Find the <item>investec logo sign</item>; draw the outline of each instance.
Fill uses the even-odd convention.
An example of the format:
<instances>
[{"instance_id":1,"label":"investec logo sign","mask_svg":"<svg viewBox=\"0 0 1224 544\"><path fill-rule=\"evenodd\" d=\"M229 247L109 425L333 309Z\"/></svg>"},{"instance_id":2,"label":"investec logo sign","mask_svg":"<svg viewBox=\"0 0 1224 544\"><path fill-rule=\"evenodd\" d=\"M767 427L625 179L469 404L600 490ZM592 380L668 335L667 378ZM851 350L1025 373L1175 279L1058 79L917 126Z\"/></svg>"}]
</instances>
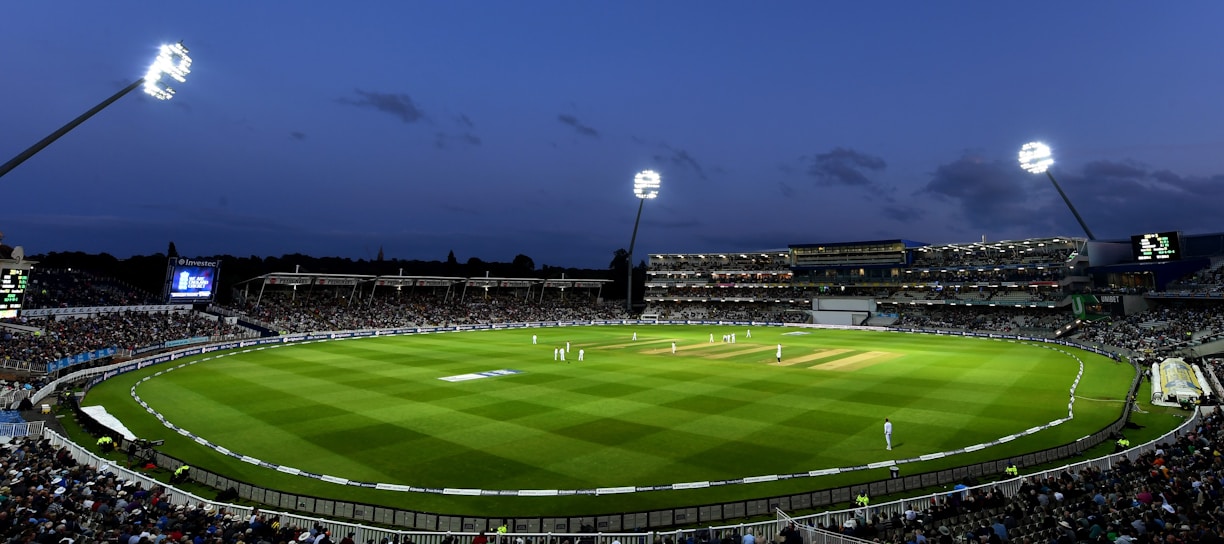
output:
<instances>
[{"instance_id":1,"label":"investec logo sign","mask_svg":"<svg viewBox=\"0 0 1224 544\"><path fill-rule=\"evenodd\" d=\"M199 260L183 258L180 257L177 261L178 266L187 266L210 267L218 267L218 261Z\"/></svg>"}]
</instances>

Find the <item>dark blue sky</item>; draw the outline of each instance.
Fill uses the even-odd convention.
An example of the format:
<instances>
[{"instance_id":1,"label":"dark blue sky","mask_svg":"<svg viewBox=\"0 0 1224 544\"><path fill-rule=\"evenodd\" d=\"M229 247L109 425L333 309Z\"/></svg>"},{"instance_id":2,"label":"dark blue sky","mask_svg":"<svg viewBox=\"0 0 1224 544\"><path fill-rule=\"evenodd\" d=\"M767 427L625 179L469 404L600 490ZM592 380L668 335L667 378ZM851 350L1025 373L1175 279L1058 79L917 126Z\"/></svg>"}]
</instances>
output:
<instances>
[{"instance_id":1,"label":"dark blue sky","mask_svg":"<svg viewBox=\"0 0 1224 544\"><path fill-rule=\"evenodd\" d=\"M1057 156L1053 172L1099 238L1120 238L1148 230L1224 231L1224 78L1220 34L1224 2L1181 2L572 2L224 2L217 3L23 2L5 5L0 30L0 161L6 160L144 73L160 43L182 40L193 56L192 74L167 103L134 92L4 177L0 232L29 253L77 249L125 256L163 251L169 239L188 255L303 253L373 258L381 245L388 257L508 260L523 252L539 264L605 267L615 249L628 246L637 204L630 188L635 171L652 167L664 176L660 197L645 204L637 253L773 249L790 244L902 237L936 243L1082 233L1046 178L1024 174L1016 165L1016 149L1031 138L1048 142Z\"/></svg>"}]
</instances>

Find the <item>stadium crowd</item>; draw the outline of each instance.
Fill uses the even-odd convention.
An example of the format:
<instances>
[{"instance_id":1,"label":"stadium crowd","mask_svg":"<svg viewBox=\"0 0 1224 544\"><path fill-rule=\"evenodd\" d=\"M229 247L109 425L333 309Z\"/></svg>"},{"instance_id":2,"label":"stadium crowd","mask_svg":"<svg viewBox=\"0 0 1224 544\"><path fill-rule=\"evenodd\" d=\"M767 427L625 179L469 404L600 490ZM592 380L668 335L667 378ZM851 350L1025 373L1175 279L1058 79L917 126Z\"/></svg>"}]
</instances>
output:
<instances>
[{"instance_id":1,"label":"stadium crowd","mask_svg":"<svg viewBox=\"0 0 1224 544\"><path fill-rule=\"evenodd\" d=\"M1172 282L1166 287L1166 292L1175 293L1182 295L1201 294L1208 294L1214 296L1219 296L1224 293L1224 260L1211 267L1197 272L1186 278Z\"/></svg>"},{"instance_id":2,"label":"stadium crowd","mask_svg":"<svg viewBox=\"0 0 1224 544\"><path fill-rule=\"evenodd\" d=\"M669 272L705 272L776 271L790 273L789 253L778 253L767 255L755 254L741 256L737 254L725 256L711 255L694 255L690 254L683 257L667 255L660 256L652 255L648 264L648 271Z\"/></svg>"},{"instance_id":3,"label":"stadium crowd","mask_svg":"<svg viewBox=\"0 0 1224 544\"><path fill-rule=\"evenodd\" d=\"M567 320L583 321L626 318L625 310L617 303L596 303L594 299L581 296L571 296L564 300L557 296L545 296L543 301L510 295L475 295L461 300L444 292L418 293L398 296L394 294L356 299L340 296L335 292L318 292L307 294L278 293L266 294L256 303L252 300L242 308L243 313L282 332L303 332L327 330L347 330L423 326L447 326L509 322L525 322Z\"/></svg>"},{"instance_id":4,"label":"stadium crowd","mask_svg":"<svg viewBox=\"0 0 1224 544\"><path fill-rule=\"evenodd\" d=\"M37 334L0 330L0 358L4 367L20 369L45 369L47 363L71 356L109 347L131 350L175 340L201 336L214 336L247 333L244 328L207 318L191 312L115 312L88 316L57 319L50 317L20 318L10 321L22 325L38 328L41 332Z\"/></svg>"},{"instance_id":5,"label":"stadium crowd","mask_svg":"<svg viewBox=\"0 0 1224 544\"><path fill-rule=\"evenodd\" d=\"M1073 245L1064 242L1052 243L1038 247L1017 246L1010 248L997 249L986 246L965 246L929 247L924 251L915 251L914 256L914 267L965 266L1000 266L1044 263L1059 264L1066 262L1077 250Z\"/></svg>"},{"instance_id":6,"label":"stadium crowd","mask_svg":"<svg viewBox=\"0 0 1224 544\"><path fill-rule=\"evenodd\" d=\"M1152 356L1185 346L1198 334L1210 337L1224 330L1224 304L1196 303L1175 303L1124 317L1084 322L1075 337L1085 343L1114 346L1125 349L1141 357Z\"/></svg>"},{"instance_id":7,"label":"stadium crowd","mask_svg":"<svg viewBox=\"0 0 1224 544\"><path fill-rule=\"evenodd\" d=\"M1065 470L1056 476L1024 478L1016 496L1006 497L997 487L957 490L937 500L912 502L904 512L891 517L865 512L818 527L877 542L896 544L915 544L937 541L941 544L963 543L998 544L1015 541L1027 544L1224 544L1224 422L1224 412L1217 411L1203 418L1195 429L1132 461L1124 457L1105 469Z\"/></svg>"},{"instance_id":8,"label":"stadium crowd","mask_svg":"<svg viewBox=\"0 0 1224 544\"><path fill-rule=\"evenodd\" d=\"M944 306L933 309L920 308L915 310L902 306L899 310L900 319L891 326L898 328L927 328L963 331L998 332L1009 334L1023 334L1031 336L1049 337L1059 327L1067 323L1070 319L1063 310L1047 308L1026 308L963 306Z\"/></svg>"},{"instance_id":9,"label":"stadium crowd","mask_svg":"<svg viewBox=\"0 0 1224 544\"><path fill-rule=\"evenodd\" d=\"M30 277L24 296L23 307L32 309L47 308L109 306L128 306L162 303L157 297L118 280L100 277L80 270L39 268L36 273Z\"/></svg>"},{"instance_id":10,"label":"stadium crowd","mask_svg":"<svg viewBox=\"0 0 1224 544\"><path fill-rule=\"evenodd\" d=\"M256 512L243 517L209 505L171 505L162 486L145 489L137 481L126 481L112 472L78 464L64 448L57 449L44 440L15 438L0 449L0 472L4 475L0 489L0 538L11 544L277 544L287 543L312 544L352 543L351 536L331 535L322 527L297 527L282 525L279 517Z\"/></svg>"}]
</instances>

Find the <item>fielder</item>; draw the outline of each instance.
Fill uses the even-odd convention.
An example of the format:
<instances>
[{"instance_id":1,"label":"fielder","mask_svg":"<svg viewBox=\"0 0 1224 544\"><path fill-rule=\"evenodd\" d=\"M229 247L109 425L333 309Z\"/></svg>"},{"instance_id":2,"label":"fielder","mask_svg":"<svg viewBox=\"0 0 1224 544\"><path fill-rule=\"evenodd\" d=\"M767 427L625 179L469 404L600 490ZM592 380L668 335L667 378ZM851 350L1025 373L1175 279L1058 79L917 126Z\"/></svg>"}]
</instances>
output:
<instances>
[{"instance_id":1,"label":"fielder","mask_svg":"<svg viewBox=\"0 0 1224 544\"><path fill-rule=\"evenodd\" d=\"M893 427L891 421L886 417L884 425L884 433L886 441L887 450L891 450L891 435Z\"/></svg>"}]
</instances>

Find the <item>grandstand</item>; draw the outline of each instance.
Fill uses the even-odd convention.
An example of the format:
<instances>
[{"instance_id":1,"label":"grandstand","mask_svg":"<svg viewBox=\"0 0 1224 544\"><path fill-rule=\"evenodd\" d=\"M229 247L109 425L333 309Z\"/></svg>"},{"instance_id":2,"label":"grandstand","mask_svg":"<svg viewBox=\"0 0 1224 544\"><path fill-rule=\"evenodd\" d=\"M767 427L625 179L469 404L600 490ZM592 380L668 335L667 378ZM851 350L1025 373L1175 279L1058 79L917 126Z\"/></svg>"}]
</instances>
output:
<instances>
[{"instance_id":1,"label":"grandstand","mask_svg":"<svg viewBox=\"0 0 1224 544\"><path fill-rule=\"evenodd\" d=\"M865 324L1054 338L1056 330L1073 321L1072 341L1129 357L1138 365L1148 365L1170 356L1185 356L1218 391L1222 365L1210 357L1224 338L1224 256L1197 255L1194 262L1133 272L1133 264L1082 239L1062 237L933 246L904 240L794 245L783 251L653 254L647 267L646 312L662 320L811 322L822 300L860 299L879 304ZM599 280L276 273L241 282L232 303L170 308L125 282L78 271L36 269L28 302L18 317L4 320L0 352L9 371L22 371L29 382L7 384L11 391L34 391L59 376L49 365L67 359L72 372L183 345L179 341L210 342L284 334L414 327L628 319L618 304L604 303ZM1000 533L1010 539L1093 541L1093 535L1129 533L1134 541L1184 533L1186 541L1224 538L1219 483L1202 454L1224 449L1224 419L1206 408L1202 420L1185 431L1121 455L1055 472L876 506L783 518L797 523L809 540L908 542L921 530L927 539L994 540ZM124 476L145 492L137 504L148 509L153 496L171 498L161 508L185 507L179 534L213 525L227 534L262 534L271 541L294 539L313 524L309 515L271 531L271 518L248 509L205 510L199 500L133 473L107 475L95 464L77 469L76 484L65 486L64 496L77 498L66 509L78 509L88 495L80 482L96 481L104 491L89 500L111 504L111 513L87 515L94 528L66 523L63 532L76 541L118 539L129 519L118 514L117 494ZM740 525L690 532L635 533L633 538L735 542L749 531L770 539L787 525ZM429 533L379 530L327 521L314 530L355 531L364 537L443 541ZM33 456L56 456L56 447L32 439L24 443ZM446 527L469 537L490 526L457 521ZM1097 298L1081 315L1074 313L1073 296L1089 294ZM509 530L542 540L550 538L540 525ZM1180 470L1181 477L1152 476L1156 464ZM693 520L644 521L643 528L688 524ZM53 438L77 457L91 455L82 448ZM110 348L117 350L93 360L78 355ZM28 480L21 494L51 482ZM589 537L600 544L626 536ZM566 530L584 524L570 519ZM594 522L592 530L610 528Z\"/></svg>"}]
</instances>

